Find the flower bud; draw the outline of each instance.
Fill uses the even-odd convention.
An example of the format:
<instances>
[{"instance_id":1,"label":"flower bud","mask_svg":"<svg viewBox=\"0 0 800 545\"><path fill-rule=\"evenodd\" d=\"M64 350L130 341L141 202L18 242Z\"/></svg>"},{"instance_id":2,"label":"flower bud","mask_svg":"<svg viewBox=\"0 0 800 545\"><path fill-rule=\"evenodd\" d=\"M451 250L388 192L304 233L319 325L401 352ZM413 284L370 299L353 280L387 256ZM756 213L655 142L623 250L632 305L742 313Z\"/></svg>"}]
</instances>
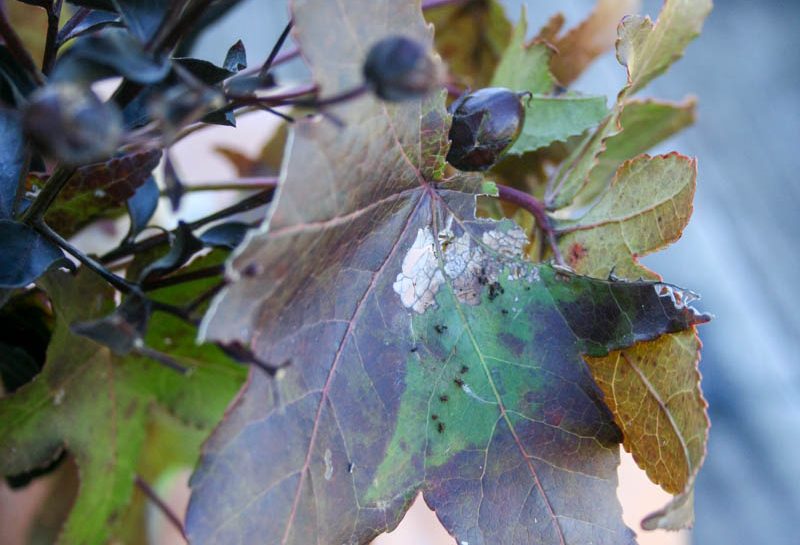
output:
<instances>
[{"instance_id":1,"label":"flower bud","mask_svg":"<svg viewBox=\"0 0 800 545\"><path fill-rule=\"evenodd\" d=\"M56 83L37 90L31 97L30 102L23 112L23 125L26 132L37 146L45 153L65 163L79 165L108 159L117 149L122 137L122 120L120 112L114 105L102 102L90 88L72 83Z\"/></svg>"},{"instance_id":2,"label":"flower bud","mask_svg":"<svg viewBox=\"0 0 800 545\"><path fill-rule=\"evenodd\" d=\"M456 168L465 171L483 171L494 165L504 152L512 146L522 129L524 122L524 109L521 98L529 93L517 93L505 88L485 88L458 98L449 108L453 117L449 135L451 146L447 156L447 161Z\"/></svg>"},{"instance_id":3,"label":"flower bud","mask_svg":"<svg viewBox=\"0 0 800 545\"><path fill-rule=\"evenodd\" d=\"M383 100L392 101L401 101L417 98L426 94L439 85L439 76L436 64L423 46L413 40L400 36L393 36L382 40L373 45L363 66L363 73L367 84L374 93Z\"/></svg>"}]
</instances>

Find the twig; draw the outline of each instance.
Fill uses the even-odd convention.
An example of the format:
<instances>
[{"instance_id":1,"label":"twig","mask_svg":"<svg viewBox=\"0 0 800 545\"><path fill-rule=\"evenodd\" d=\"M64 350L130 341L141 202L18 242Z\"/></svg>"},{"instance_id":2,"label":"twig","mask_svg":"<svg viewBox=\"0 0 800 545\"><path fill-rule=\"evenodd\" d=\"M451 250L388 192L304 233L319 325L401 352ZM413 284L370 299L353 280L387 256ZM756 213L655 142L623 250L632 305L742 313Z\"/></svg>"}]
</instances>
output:
<instances>
[{"instance_id":1,"label":"twig","mask_svg":"<svg viewBox=\"0 0 800 545\"><path fill-rule=\"evenodd\" d=\"M279 37L261 68L258 77L265 78L269 72L276 57L287 39L293 25L293 21L290 19Z\"/></svg>"},{"instance_id":2,"label":"twig","mask_svg":"<svg viewBox=\"0 0 800 545\"><path fill-rule=\"evenodd\" d=\"M244 177L228 182L206 182L194 184L184 185L184 192L220 191L237 190L254 190L275 188L277 184L277 178L271 177Z\"/></svg>"},{"instance_id":3,"label":"twig","mask_svg":"<svg viewBox=\"0 0 800 545\"><path fill-rule=\"evenodd\" d=\"M145 495L161 512L177 530L183 538L188 544L188 539L183 524L177 515L159 496L155 491L138 473L135 477L135 484Z\"/></svg>"},{"instance_id":4,"label":"twig","mask_svg":"<svg viewBox=\"0 0 800 545\"><path fill-rule=\"evenodd\" d=\"M207 290L190 302L183 309L190 315L212 298L226 285L224 279Z\"/></svg>"},{"instance_id":5,"label":"twig","mask_svg":"<svg viewBox=\"0 0 800 545\"><path fill-rule=\"evenodd\" d=\"M178 274L164 277L148 282L143 283L141 287L142 291L152 291L166 287L197 280L209 278L220 275L224 270L224 265L216 265Z\"/></svg>"},{"instance_id":6,"label":"twig","mask_svg":"<svg viewBox=\"0 0 800 545\"><path fill-rule=\"evenodd\" d=\"M275 188L268 188L250 196L235 204L203 218L188 223L189 228L196 229L214 221L262 206L270 202ZM126 256L150 249L168 241L169 235L164 232L136 243L124 244L100 257L100 262L105 263L110 263Z\"/></svg>"},{"instance_id":7,"label":"twig","mask_svg":"<svg viewBox=\"0 0 800 545\"><path fill-rule=\"evenodd\" d=\"M47 30L45 46L42 63L42 72L46 75L50 73L55 62L58 45L59 25L63 0L52 0L51 4L47 12Z\"/></svg>"},{"instance_id":8,"label":"twig","mask_svg":"<svg viewBox=\"0 0 800 545\"><path fill-rule=\"evenodd\" d=\"M33 227L44 237L57 245L77 259L78 261L97 274L119 291L123 293L129 293L138 289L135 285L131 284L121 277L113 273L101 264L82 252L61 236L40 219L33 224Z\"/></svg>"},{"instance_id":9,"label":"twig","mask_svg":"<svg viewBox=\"0 0 800 545\"><path fill-rule=\"evenodd\" d=\"M564 266L565 263L557 244L556 234L551 224L543 204L536 198L529 194L509 186L497 184L498 192L498 197L502 200L515 204L532 214L536 222L538 227L545 235L555 260L557 264Z\"/></svg>"},{"instance_id":10,"label":"twig","mask_svg":"<svg viewBox=\"0 0 800 545\"><path fill-rule=\"evenodd\" d=\"M466 0L424 0L422 3L422 9L425 10L431 9L444 6L462 4L466 2Z\"/></svg>"},{"instance_id":11,"label":"twig","mask_svg":"<svg viewBox=\"0 0 800 545\"><path fill-rule=\"evenodd\" d=\"M42 218L60 192L70 179L77 168L73 167L62 166L57 168L49 178L30 206L25 211L21 217L21 221L31 224Z\"/></svg>"},{"instance_id":12,"label":"twig","mask_svg":"<svg viewBox=\"0 0 800 545\"><path fill-rule=\"evenodd\" d=\"M5 2L0 5L0 36L2 37L9 52L14 58L31 76L37 84L41 85L44 83L44 79L30 54L25 47L21 39L12 27L7 17L5 10Z\"/></svg>"}]
</instances>

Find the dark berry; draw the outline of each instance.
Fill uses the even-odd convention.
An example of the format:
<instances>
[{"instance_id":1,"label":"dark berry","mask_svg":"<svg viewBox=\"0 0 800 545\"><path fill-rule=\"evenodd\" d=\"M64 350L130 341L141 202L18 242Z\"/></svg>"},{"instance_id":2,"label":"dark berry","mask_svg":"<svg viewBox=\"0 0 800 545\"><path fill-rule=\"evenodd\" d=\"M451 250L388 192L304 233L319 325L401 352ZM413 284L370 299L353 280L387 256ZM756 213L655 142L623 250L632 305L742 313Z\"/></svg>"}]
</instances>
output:
<instances>
[{"instance_id":1,"label":"dark berry","mask_svg":"<svg viewBox=\"0 0 800 545\"><path fill-rule=\"evenodd\" d=\"M393 36L383 39L371 47L363 67L363 73L367 84L379 98L389 101L401 101L417 98L426 94L439 85L438 68L425 47L413 40L400 36Z\"/></svg>"},{"instance_id":2,"label":"dark berry","mask_svg":"<svg viewBox=\"0 0 800 545\"><path fill-rule=\"evenodd\" d=\"M504 152L510 148L520 133L524 124L524 108L521 99L529 93L519 93L503 88L485 88L458 98L449 108L453 117L449 135L451 146L447 156L447 161L456 168L466 171L483 171L494 165Z\"/></svg>"}]
</instances>

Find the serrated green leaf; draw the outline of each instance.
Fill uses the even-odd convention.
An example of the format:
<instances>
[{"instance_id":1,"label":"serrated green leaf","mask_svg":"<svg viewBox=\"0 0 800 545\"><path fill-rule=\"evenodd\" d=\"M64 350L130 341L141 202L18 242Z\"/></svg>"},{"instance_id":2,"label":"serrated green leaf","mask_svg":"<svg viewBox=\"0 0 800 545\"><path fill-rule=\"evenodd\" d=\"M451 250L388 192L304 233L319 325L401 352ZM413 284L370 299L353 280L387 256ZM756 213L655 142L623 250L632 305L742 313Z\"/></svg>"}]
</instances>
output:
<instances>
[{"instance_id":1,"label":"serrated green leaf","mask_svg":"<svg viewBox=\"0 0 800 545\"><path fill-rule=\"evenodd\" d=\"M508 153L512 155L518 155L539 149L557 141L563 141L572 136L579 134L596 125L606 116L606 97L594 96L583 96L572 93L560 95L552 95L556 82L549 69L552 50L544 43L525 44L527 25L524 9L520 21L515 29L510 43L504 54L492 80L492 86L509 88L515 91L529 91L534 95L525 101L525 122L521 134Z\"/></svg>"},{"instance_id":2,"label":"serrated green leaf","mask_svg":"<svg viewBox=\"0 0 800 545\"><path fill-rule=\"evenodd\" d=\"M570 205L586 184L599 155L605 150L607 140L622 131L620 116L624 110L627 98L652 79L665 71L674 62L682 56L684 48L696 37L711 6L710 0L666 0L655 26L648 18L633 16L626 18L620 26L617 47L617 57L628 69L629 75L628 82L618 95L617 103L607 118L600 123L596 131L588 137L563 163L548 189L546 199L551 208L558 209Z\"/></svg>"},{"instance_id":3,"label":"serrated green leaf","mask_svg":"<svg viewBox=\"0 0 800 545\"><path fill-rule=\"evenodd\" d=\"M230 283L215 301L201 328L205 338L248 346L264 361L292 362L275 380L255 371L209 442L194 476L186 528L194 544L258 540L285 544L362 544L395 525L419 491L456 539L474 544L518 544L520 539L543 544L634 544L633 533L622 524L615 491L620 435L580 355L598 355L706 320L678 302L682 293L659 283L595 280L546 265L535 266L522 257L528 237L513 222L475 219L475 198L484 181L478 176L458 173L442 181L448 129L443 95L423 100L388 105L368 97L331 108L344 129L314 118L298 121L270 220L241 246L228 266ZM344 12L338 5L307 1L294 2L295 35L323 93L336 94L360 82L359 63L372 43L398 32L429 45L432 39L417 6L385 0L370 0Z\"/></svg>"},{"instance_id":4,"label":"serrated green leaf","mask_svg":"<svg viewBox=\"0 0 800 545\"><path fill-rule=\"evenodd\" d=\"M617 57L620 63L628 69L628 95L635 93L668 69L670 65L681 57L686 46L699 35L704 21L712 9L712 0L667 0L664 5L655 24L647 17L634 15L625 18L620 25L617 47Z\"/></svg>"}]
</instances>

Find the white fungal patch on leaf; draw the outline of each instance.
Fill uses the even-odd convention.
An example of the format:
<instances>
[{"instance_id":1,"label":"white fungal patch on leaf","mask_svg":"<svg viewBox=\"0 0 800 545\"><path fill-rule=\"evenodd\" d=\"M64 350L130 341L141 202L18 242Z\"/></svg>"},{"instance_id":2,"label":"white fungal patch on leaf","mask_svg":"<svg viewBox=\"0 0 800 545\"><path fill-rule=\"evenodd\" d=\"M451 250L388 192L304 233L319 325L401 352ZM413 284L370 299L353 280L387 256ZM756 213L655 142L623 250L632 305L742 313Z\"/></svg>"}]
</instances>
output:
<instances>
[{"instance_id":1,"label":"white fungal patch on leaf","mask_svg":"<svg viewBox=\"0 0 800 545\"><path fill-rule=\"evenodd\" d=\"M531 269L522 260L525 245L528 241L525 232L516 225L485 231L479 243L469 234L463 231L457 234L454 230L454 218L449 216L444 227L438 232L436 244L430 227L420 228L414 242L404 257L400 271L392 287L399 296L403 305L421 314L428 308L435 305L436 294L447 277L458 300L463 303L471 305L480 304L483 287L497 281L501 268L506 267L511 269L509 280L519 278ZM441 263L437 254L437 248L441 248Z\"/></svg>"},{"instance_id":2,"label":"white fungal patch on leaf","mask_svg":"<svg viewBox=\"0 0 800 545\"><path fill-rule=\"evenodd\" d=\"M329 481L332 477L333 473L332 454L331 449L326 449L325 451L323 460L325 465L324 478Z\"/></svg>"}]
</instances>

